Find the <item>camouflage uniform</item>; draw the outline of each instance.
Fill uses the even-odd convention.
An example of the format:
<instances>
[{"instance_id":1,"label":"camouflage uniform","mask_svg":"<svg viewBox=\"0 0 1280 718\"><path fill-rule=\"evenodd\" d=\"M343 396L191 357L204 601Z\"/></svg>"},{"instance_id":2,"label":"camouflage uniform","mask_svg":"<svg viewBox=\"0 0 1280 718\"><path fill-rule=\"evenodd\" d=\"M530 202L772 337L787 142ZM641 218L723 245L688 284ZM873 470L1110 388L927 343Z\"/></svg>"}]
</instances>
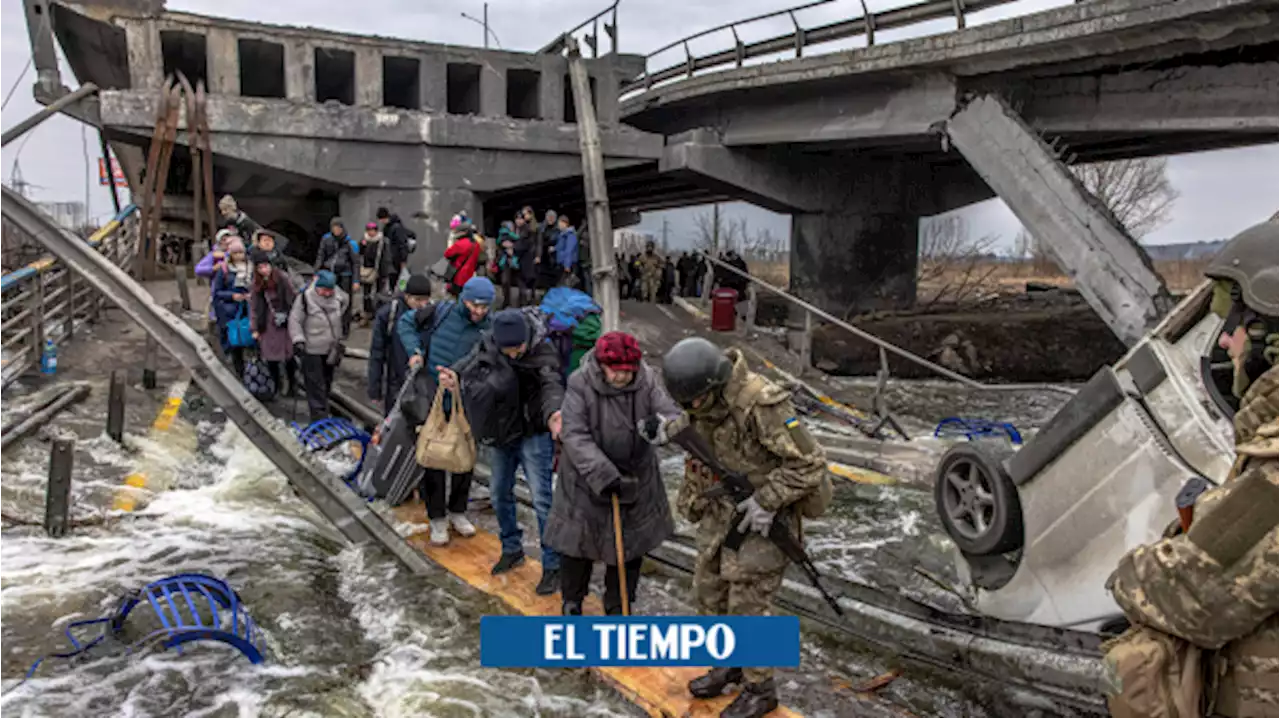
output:
<instances>
[{"instance_id":1,"label":"camouflage uniform","mask_svg":"<svg viewBox=\"0 0 1280 718\"><path fill-rule=\"evenodd\" d=\"M740 351L730 348L725 355L734 363L731 378L712 407L689 413L694 427L709 443L716 456L728 469L744 473L756 488L755 497L762 508L787 519L799 538L802 534L796 502L818 490L826 475L825 453L798 421L787 391L750 371ZM736 506L730 498L705 499L702 494L714 487L714 479L700 464L689 462L677 500L677 508L686 519L697 524L697 558L693 582L695 596L701 615L767 615L774 594L780 588L788 559L776 545L758 533L749 533L739 551L725 550L721 547L732 526ZM760 683L773 677L773 668L745 668L742 675L748 683Z\"/></svg>"},{"instance_id":2,"label":"camouflage uniform","mask_svg":"<svg viewBox=\"0 0 1280 718\"><path fill-rule=\"evenodd\" d=\"M1209 714L1238 718L1278 716L1277 671L1280 667L1277 604L1280 593L1280 558L1274 490L1262 505L1270 504L1269 517L1264 507L1249 520L1241 520L1249 509L1258 510L1260 496L1277 483L1277 367L1273 366L1250 385L1235 417L1237 461L1223 486L1204 493L1197 502L1191 531L1134 550L1124 557L1107 585L1130 621L1183 639L1209 652L1206 690Z\"/></svg>"},{"instance_id":3,"label":"camouflage uniform","mask_svg":"<svg viewBox=\"0 0 1280 718\"><path fill-rule=\"evenodd\" d=\"M656 302L662 278L665 261L657 252L651 253L646 252L637 260L640 266L643 291L642 299L649 302Z\"/></svg>"}]
</instances>

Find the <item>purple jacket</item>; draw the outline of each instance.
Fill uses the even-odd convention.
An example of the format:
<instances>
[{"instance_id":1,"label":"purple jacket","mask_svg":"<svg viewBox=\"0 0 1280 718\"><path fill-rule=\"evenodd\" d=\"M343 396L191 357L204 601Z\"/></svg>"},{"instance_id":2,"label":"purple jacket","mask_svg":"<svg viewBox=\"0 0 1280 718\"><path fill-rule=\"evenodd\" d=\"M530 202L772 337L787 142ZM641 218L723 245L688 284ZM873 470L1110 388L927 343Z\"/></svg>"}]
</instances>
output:
<instances>
[{"instance_id":1,"label":"purple jacket","mask_svg":"<svg viewBox=\"0 0 1280 718\"><path fill-rule=\"evenodd\" d=\"M212 281L215 271L215 264L214 253L210 252L197 263L194 271L196 276L211 280ZM216 315L211 300L209 311L209 319L216 319Z\"/></svg>"}]
</instances>

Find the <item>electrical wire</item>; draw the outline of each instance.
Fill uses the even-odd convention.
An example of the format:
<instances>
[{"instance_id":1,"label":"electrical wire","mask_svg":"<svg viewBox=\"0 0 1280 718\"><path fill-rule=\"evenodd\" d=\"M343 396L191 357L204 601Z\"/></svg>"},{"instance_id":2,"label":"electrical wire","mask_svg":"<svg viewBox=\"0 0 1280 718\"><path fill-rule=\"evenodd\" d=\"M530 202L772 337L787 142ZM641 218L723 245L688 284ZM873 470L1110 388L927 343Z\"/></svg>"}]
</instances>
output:
<instances>
[{"instance_id":1,"label":"electrical wire","mask_svg":"<svg viewBox=\"0 0 1280 718\"><path fill-rule=\"evenodd\" d=\"M30 68L32 64L34 56L28 58L26 64L20 74L6 94L2 104L0 104L0 111L7 107L11 98Z\"/></svg>"}]
</instances>

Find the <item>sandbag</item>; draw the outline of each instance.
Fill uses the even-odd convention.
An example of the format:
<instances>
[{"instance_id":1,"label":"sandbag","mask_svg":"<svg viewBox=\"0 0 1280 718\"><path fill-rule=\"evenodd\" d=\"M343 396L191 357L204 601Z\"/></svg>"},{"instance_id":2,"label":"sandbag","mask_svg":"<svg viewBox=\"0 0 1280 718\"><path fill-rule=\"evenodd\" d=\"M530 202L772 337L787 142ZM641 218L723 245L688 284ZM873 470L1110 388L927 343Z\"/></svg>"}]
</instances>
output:
<instances>
[{"instance_id":1,"label":"sandbag","mask_svg":"<svg viewBox=\"0 0 1280 718\"><path fill-rule=\"evenodd\" d=\"M444 387L438 387L429 415L418 431L415 457L420 466L457 474L471 472L475 466L477 458L477 448L461 401L452 402L452 416L446 417L443 405Z\"/></svg>"}]
</instances>

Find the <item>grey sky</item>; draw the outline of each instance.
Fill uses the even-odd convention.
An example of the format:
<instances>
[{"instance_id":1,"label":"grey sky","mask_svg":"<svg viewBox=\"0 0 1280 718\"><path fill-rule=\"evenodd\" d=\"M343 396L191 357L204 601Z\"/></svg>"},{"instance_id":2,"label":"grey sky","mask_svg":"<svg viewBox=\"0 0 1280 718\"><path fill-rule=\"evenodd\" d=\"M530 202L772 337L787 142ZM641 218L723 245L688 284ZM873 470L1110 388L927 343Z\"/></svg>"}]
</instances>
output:
<instances>
[{"instance_id":1,"label":"grey sky","mask_svg":"<svg viewBox=\"0 0 1280 718\"><path fill-rule=\"evenodd\" d=\"M1223 237L1275 213L1280 203L1280 150L1273 144L1267 146L1172 157L1169 163L1170 181L1181 194L1169 223L1145 239L1152 243L1190 242ZM363 0L357 3L314 0L170 0L168 9L272 23L312 25L340 31L377 34L464 45L482 45L482 27L459 16L462 12L481 18L484 4L478 0L432 3L415 0ZM739 0L735 2L670 2L666 0L621 0L618 11L622 51L645 54L693 32L788 6L781 0ZM17 155L24 179L36 186L32 196L43 201L84 200L86 171L80 124L59 116L3 151L3 179L8 184ZM489 5L490 27L505 49L535 50L564 30L609 5L605 0L496 0ZM16 0L0 1L0 84L7 93L30 55L21 3ZM999 235L1010 242L1019 225L1001 201L993 200L962 209L974 233ZM704 207L646 215L640 229L659 233L666 217L673 246L682 246L693 234L693 219ZM101 219L111 213L108 189L97 184L97 133L87 132L90 214ZM1066 4L1071 0L1024 0L968 16L970 26ZM858 0L834 0L796 15L806 28L861 13ZM35 74L29 70L4 112L3 125L8 127L38 109L30 93ZM788 234L788 218L737 204L728 206L728 213L746 216L751 227L768 227L777 237ZM952 21L939 21L876 35L879 44L918 35L945 32L955 27ZM741 27L740 35L745 42L789 31L791 21L785 17ZM721 33L690 43L694 52L730 47L730 35ZM861 38L814 48L818 53L862 45ZM866 0L872 11L905 4L907 0ZM680 49L655 58L656 67L680 60ZM63 67L64 82L75 84L68 68Z\"/></svg>"}]
</instances>

